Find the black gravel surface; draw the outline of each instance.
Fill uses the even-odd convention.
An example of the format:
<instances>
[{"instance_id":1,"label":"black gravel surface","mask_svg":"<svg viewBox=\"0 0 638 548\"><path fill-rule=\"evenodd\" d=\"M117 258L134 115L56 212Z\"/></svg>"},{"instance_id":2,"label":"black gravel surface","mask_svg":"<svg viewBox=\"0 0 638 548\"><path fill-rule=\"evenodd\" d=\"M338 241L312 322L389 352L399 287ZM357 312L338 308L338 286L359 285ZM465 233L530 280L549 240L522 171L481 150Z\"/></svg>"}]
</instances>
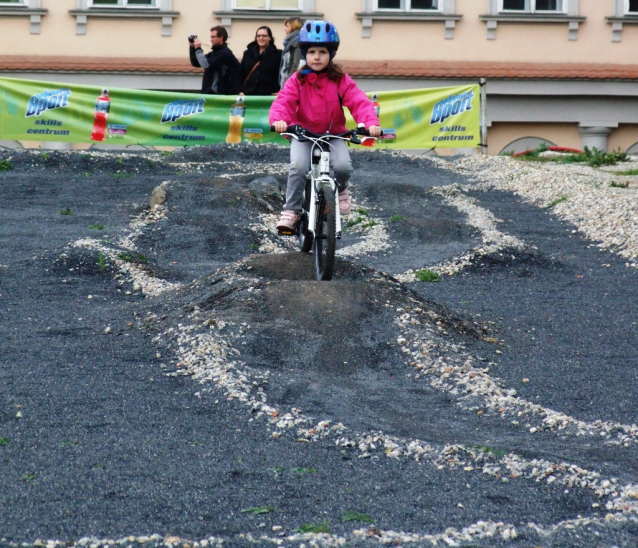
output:
<instances>
[{"instance_id":1,"label":"black gravel surface","mask_svg":"<svg viewBox=\"0 0 638 548\"><path fill-rule=\"evenodd\" d=\"M615 255L601 251L562 221L503 192L472 193L479 203L504 221L498 228L527 242L529 249L487 257L460 274L436 283L397 284L390 276L462 255L479 244L481 235L467 225L465 217L428 189L467 180L428 162L378 152L355 153L354 197L376 218L388 222L392 249L339 262L333 283L312 282L311 257L300 254L255 254L261 239L250 227L261 213L280 209L285 167L272 177L272 169L286 163L287 150L280 147L195 147L171 155L154 154L1 152L15 168L0 173L0 530L0 546L54 539L71 545L83 537L111 539L152 535L195 540L216 536L230 546L270 545L261 535L283 540L282 546L300 545L285 538L298 529L348 535L349 544L379 546L379 530L434 534L488 520L517 526L517 539L489 538L458 543L469 546L635 546L636 522L599 522L542 535L528 522L545 528L580 516L604 518L607 511L592 490L484 474L407 458L387 458L382 449L365 459L355 448L336 447L333 438L305 444L293 428L273 438L273 425L211 385L201 385L186 376L168 376L179 360L174 348L154 337L190 321L189 312L228 323L220 332L240 348L243 369L256 378L268 373L267 404L281 409L300 408L310 419L344 423L352 436L374 432L428 443L437 451L448 445L482 448L497 458L512 451L523 458L572 463L631 484L638 470L635 447L609 446L602 440L540 432L534 435L509 420L460 405L455 396L431 387L426 377L417 380L395 340L403 333L394 321L398 309L422 308L436 311L445 329L445 339L494 364L490 373L524 398L586 421L636 422L636 272ZM116 249L131 220L145 211L152 189L167 180L166 219L142 230L130 259L153 276L182 285L179 291L144 297L95 251L69 245L83 238L95 238ZM221 275L215 270L243 260L236 275ZM265 166L263 174L241 174L252 164ZM352 530L372 527L371 534L353 538ZM240 340L236 325L251 325ZM487 342L488 336L504 340L504 347ZM346 231L342 245L357 240Z\"/></svg>"}]
</instances>

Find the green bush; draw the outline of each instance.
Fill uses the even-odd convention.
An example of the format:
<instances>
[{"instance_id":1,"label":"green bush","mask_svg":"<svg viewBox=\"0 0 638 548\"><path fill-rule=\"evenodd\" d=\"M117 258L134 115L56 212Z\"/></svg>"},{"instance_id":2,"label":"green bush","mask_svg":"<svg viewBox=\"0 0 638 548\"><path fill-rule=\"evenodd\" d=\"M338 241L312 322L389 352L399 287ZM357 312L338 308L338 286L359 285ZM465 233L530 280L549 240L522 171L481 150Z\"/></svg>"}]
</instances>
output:
<instances>
[{"instance_id":1,"label":"green bush","mask_svg":"<svg viewBox=\"0 0 638 548\"><path fill-rule=\"evenodd\" d=\"M585 163L593 167L597 167L611 165L615 165L620 162L630 161L628 155L619 148L609 153L607 153L596 148L591 149L585 147L584 152L571 154L562 157L548 158L539 157L541 153L549 149L548 145L543 142L540 146L533 150L515 156L516 159L523 160L532 160L563 163Z\"/></svg>"},{"instance_id":2,"label":"green bush","mask_svg":"<svg viewBox=\"0 0 638 548\"><path fill-rule=\"evenodd\" d=\"M7 171L13 169L13 164L9 161L4 159L0 159L0 172L5 171Z\"/></svg>"}]
</instances>

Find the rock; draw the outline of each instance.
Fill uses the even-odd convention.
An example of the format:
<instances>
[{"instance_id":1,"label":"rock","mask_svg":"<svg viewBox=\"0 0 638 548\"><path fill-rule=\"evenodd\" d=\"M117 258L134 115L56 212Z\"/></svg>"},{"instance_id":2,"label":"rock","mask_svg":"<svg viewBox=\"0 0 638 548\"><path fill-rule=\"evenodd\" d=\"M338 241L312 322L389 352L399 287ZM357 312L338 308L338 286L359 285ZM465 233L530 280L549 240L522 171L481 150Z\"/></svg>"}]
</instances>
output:
<instances>
[{"instance_id":1,"label":"rock","mask_svg":"<svg viewBox=\"0 0 638 548\"><path fill-rule=\"evenodd\" d=\"M255 179L248 184L250 194L271 213L272 213L280 209L284 202L282 188L278 180L273 176L268 176L256 179Z\"/></svg>"},{"instance_id":2,"label":"rock","mask_svg":"<svg viewBox=\"0 0 638 548\"><path fill-rule=\"evenodd\" d=\"M111 327L109 326L105 328L104 333L106 335L110 334L111 332Z\"/></svg>"},{"instance_id":3,"label":"rock","mask_svg":"<svg viewBox=\"0 0 638 548\"><path fill-rule=\"evenodd\" d=\"M168 181L165 181L158 186L153 189L149 202L149 205L152 210L158 206L163 204L166 200L167 196L165 189L168 184Z\"/></svg>"},{"instance_id":4,"label":"rock","mask_svg":"<svg viewBox=\"0 0 638 548\"><path fill-rule=\"evenodd\" d=\"M567 152L561 152L546 150L548 151L541 152L538 157L547 158L555 158L566 157L574 154L575 153Z\"/></svg>"}]
</instances>

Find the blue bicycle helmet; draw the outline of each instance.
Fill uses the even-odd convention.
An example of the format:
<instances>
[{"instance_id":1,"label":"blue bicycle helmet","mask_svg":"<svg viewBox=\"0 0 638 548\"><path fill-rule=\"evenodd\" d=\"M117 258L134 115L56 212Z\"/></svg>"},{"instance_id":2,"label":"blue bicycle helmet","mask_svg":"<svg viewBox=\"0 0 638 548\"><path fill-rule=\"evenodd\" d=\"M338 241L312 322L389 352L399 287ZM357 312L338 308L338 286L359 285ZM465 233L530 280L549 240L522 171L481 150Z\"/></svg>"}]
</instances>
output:
<instances>
[{"instance_id":1,"label":"blue bicycle helmet","mask_svg":"<svg viewBox=\"0 0 638 548\"><path fill-rule=\"evenodd\" d=\"M298 41L302 53L305 57L309 48L314 46L328 48L332 59L335 55L340 43L339 35L337 30L331 22L318 20L306 22L300 30Z\"/></svg>"}]
</instances>

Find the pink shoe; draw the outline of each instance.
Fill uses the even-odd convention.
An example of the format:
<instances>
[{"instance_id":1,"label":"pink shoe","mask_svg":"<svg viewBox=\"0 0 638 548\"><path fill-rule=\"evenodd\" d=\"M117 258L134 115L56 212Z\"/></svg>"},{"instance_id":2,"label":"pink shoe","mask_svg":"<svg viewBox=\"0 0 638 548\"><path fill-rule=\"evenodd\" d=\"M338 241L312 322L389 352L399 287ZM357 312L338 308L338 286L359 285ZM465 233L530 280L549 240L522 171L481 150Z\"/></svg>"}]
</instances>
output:
<instances>
[{"instance_id":1,"label":"pink shoe","mask_svg":"<svg viewBox=\"0 0 638 548\"><path fill-rule=\"evenodd\" d=\"M280 218L276 226L277 230L278 230L284 233L289 232L291 233L295 231L299 219L299 215L293 211L289 210L284 210L281 214Z\"/></svg>"},{"instance_id":2,"label":"pink shoe","mask_svg":"<svg viewBox=\"0 0 638 548\"><path fill-rule=\"evenodd\" d=\"M339 192L338 196L339 200L339 209L341 215L348 215L351 211L351 198L348 189L343 190L345 191Z\"/></svg>"}]
</instances>

